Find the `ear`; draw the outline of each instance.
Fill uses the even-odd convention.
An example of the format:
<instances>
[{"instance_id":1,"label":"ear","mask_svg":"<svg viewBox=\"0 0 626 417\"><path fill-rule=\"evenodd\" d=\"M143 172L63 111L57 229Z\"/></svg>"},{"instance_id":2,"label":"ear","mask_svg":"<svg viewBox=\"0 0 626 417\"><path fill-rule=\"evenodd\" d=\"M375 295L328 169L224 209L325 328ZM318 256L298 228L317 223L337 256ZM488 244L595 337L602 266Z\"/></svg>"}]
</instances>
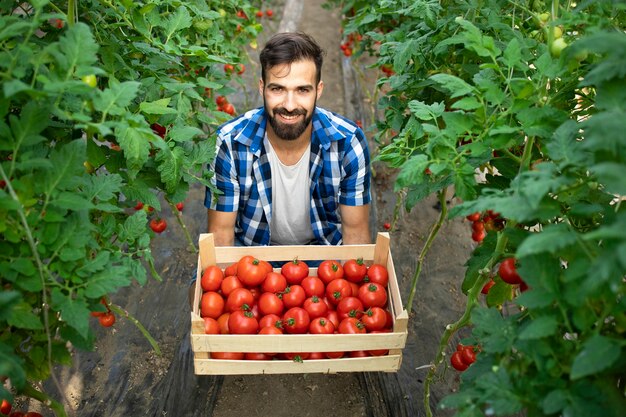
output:
<instances>
[{"instance_id":1,"label":"ear","mask_svg":"<svg viewBox=\"0 0 626 417\"><path fill-rule=\"evenodd\" d=\"M264 84L263 80L261 79L263 78L259 78L259 92L261 96L263 96Z\"/></svg>"},{"instance_id":2,"label":"ear","mask_svg":"<svg viewBox=\"0 0 626 417\"><path fill-rule=\"evenodd\" d=\"M318 101L321 96L324 88L324 84L322 80L321 79L317 86L317 97Z\"/></svg>"}]
</instances>

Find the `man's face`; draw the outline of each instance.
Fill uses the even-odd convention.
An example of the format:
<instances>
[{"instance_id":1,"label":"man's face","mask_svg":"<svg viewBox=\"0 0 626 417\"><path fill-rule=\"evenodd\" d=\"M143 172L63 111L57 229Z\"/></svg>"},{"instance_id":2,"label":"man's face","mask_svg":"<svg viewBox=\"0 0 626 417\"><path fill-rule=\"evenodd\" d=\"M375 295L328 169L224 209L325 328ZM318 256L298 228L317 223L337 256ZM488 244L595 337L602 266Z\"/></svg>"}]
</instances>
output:
<instances>
[{"instance_id":1,"label":"man's face","mask_svg":"<svg viewBox=\"0 0 626 417\"><path fill-rule=\"evenodd\" d=\"M264 100L265 109L268 115L269 124L278 138L285 140L294 140L299 138L310 125L317 99L321 96L323 88L323 82L316 83L316 68L313 61L305 60L288 64L278 65L267 70L266 81L260 80L259 88Z\"/></svg>"}]
</instances>

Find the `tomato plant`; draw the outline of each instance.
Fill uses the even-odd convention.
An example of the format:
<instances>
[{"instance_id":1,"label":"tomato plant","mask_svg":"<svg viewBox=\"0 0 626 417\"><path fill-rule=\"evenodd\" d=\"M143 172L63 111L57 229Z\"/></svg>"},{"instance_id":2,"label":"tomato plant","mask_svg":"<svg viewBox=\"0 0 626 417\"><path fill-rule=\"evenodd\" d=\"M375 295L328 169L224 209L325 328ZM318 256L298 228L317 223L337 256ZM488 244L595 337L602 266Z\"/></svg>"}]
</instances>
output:
<instances>
[{"instance_id":1,"label":"tomato plant","mask_svg":"<svg viewBox=\"0 0 626 417\"><path fill-rule=\"evenodd\" d=\"M233 90L220 68L226 62L242 64L248 59L244 48L262 29L256 22L242 22L234 16L237 10L251 11L251 2L206 0L201 7L194 3L153 0L147 7L144 2L48 1L19 2L3 0L0 4L2 94L0 98L0 238L0 283L3 289L0 299L0 348L14 394L36 397L58 416L66 416L62 404L41 391L39 381L47 380L57 365L67 364L73 349L92 350L97 340L89 316L102 297L134 283L144 285L150 276L159 280L151 253L150 217L163 212L165 202L178 218L191 246L192 240L173 203L183 201L192 183L210 187L212 174L204 168L215 152L214 130L230 116L218 111L212 99L203 94L205 87L224 97ZM158 353L158 347L136 320L132 320L145 335ZM137 201L154 211L134 210ZM9 392L0 385L0 398L8 398ZM153 131L155 124L166 128L166 133ZM215 11L221 8L229 12L224 16ZM243 25L245 30L236 33L237 25Z\"/></svg>"},{"instance_id":2,"label":"tomato plant","mask_svg":"<svg viewBox=\"0 0 626 417\"><path fill-rule=\"evenodd\" d=\"M440 214L416 257L418 261L405 306L411 311L422 267L444 222L465 217L476 224L472 231L473 245L460 290L467 296L464 314L445 328L424 384L424 408L427 416L432 416L430 388L438 377L453 336L463 329L482 347L474 365L461 376L459 391L446 397L436 406L456 410L459 415L528 415L617 416L626 406L622 377L624 360L624 278L626 270L624 259L626 213L624 207L626 160L626 120L622 104L626 99L626 77L614 68L626 68L626 56L620 52L626 47L626 10L609 2L585 2L493 0L485 2L400 2L353 0L327 0L344 11L344 37L357 33L364 37L352 50L352 59L369 54L381 70L375 137L378 147L375 159L394 171L399 207L411 211L419 201L434 195L439 200ZM497 274L505 259L516 259L515 274ZM484 298L479 293L492 278L494 282ZM450 356L461 369L460 352ZM450 208L451 191L459 203Z\"/></svg>"}]
</instances>

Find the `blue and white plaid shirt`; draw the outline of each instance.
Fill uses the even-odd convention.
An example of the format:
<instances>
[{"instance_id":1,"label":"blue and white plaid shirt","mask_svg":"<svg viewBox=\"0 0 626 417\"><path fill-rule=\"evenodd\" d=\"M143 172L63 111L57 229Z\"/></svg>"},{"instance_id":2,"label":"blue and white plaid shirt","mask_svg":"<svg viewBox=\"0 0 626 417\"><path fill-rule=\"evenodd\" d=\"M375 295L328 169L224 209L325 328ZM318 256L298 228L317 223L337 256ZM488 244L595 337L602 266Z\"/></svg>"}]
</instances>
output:
<instances>
[{"instance_id":1,"label":"blue and white plaid shirt","mask_svg":"<svg viewBox=\"0 0 626 417\"><path fill-rule=\"evenodd\" d=\"M204 206L213 210L228 212L238 211L234 237L246 246L270 244L270 224L272 217L271 171L267 151L263 145L267 120L265 109L261 107L250 111L223 125L217 131L217 155L215 160L209 164L209 169L214 172L213 183L221 193L213 195L207 187ZM338 245L342 243L341 224L339 205L357 206L370 204L370 159L367 140L363 132L357 125L341 116L316 106L312 120L313 125L311 142L310 175L311 185L310 189L311 201L310 218L316 244Z\"/></svg>"}]
</instances>

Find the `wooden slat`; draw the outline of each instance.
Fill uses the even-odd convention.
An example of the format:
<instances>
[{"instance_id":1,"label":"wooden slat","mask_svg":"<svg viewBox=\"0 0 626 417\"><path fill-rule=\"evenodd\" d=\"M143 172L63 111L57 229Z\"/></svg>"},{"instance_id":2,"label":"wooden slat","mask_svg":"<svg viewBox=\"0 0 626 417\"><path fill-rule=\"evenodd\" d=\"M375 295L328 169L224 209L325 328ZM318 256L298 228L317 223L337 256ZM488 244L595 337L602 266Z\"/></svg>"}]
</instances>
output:
<instances>
[{"instance_id":1,"label":"wooden slat","mask_svg":"<svg viewBox=\"0 0 626 417\"><path fill-rule=\"evenodd\" d=\"M388 355L382 356L359 358L349 358L318 360L306 360L299 362L284 360L259 361L243 360L230 360L198 359L194 360L195 374L200 375L230 375L253 374L281 374L304 373L327 373L350 372L372 372L376 371L395 372L399 369L401 362L401 355Z\"/></svg>"},{"instance_id":2,"label":"wooden slat","mask_svg":"<svg viewBox=\"0 0 626 417\"><path fill-rule=\"evenodd\" d=\"M312 350L321 352L348 351L383 349L402 348L406 345L407 332L402 333L382 333L317 335L313 334L253 335L208 335L192 333L191 338L192 348L194 352L297 352L308 352ZM199 327L198 323L194 328Z\"/></svg>"}]
</instances>

